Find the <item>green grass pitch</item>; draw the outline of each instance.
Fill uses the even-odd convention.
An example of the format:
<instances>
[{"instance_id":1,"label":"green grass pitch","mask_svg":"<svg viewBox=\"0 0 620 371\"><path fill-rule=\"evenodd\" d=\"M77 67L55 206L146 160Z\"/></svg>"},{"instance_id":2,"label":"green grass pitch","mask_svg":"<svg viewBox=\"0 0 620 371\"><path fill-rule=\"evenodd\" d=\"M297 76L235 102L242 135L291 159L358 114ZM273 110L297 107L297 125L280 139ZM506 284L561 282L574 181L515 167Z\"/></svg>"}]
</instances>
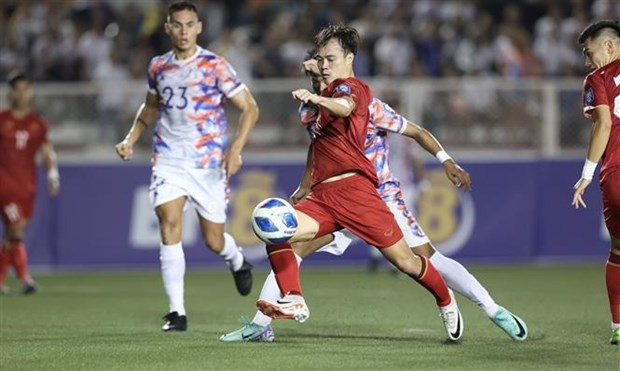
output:
<instances>
[{"instance_id":1,"label":"green grass pitch","mask_svg":"<svg viewBox=\"0 0 620 371\"><path fill-rule=\"evenodd\" d=\"M256 271L254 292L247 297L237 296L230 274L223 270L190 269L186 275L186 299L189 327L187 333L162 333L160 317L166 312L167 306L158 272L70 273L37 277L41 292L29 297L18 295L0 297L0 370L189 370L226 369L246 370L345 369L394 370L620 370L620 347L609 345L609 316L602 264L598 265L541 267L533 266L475 266L469 268L485 285L497 301L523 318L529 326L530 338L522 343L512 341L473 304L458 296L465 323L465 333L459 344L447 344L438 312L430 295L411 280L384 272L370 274L359 268L302 269L302 282L312 317L304 324L284 319L274 322L275 343L219 343L220 334L239 328L239 316L253 317L255 301L267 271ZM11 279L8 283L16 288L18 283Z\"/></svg>"}]
</instances>

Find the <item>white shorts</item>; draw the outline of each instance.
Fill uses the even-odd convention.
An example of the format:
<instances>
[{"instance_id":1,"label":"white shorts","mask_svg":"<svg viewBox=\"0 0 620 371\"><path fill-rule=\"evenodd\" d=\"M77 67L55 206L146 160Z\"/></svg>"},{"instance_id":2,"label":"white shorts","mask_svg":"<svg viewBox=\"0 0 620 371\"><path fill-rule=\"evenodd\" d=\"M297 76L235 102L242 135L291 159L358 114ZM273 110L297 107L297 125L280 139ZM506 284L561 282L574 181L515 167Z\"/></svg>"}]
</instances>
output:
<instances>
[{"instance_id":1,"label":"white shorts","mask_svg":"<svg viewBox=\"0 0 620 371\"><path fill-rule=\"evenodd\" d=\"M430 241L422 229L418 224L413 215L406 206L401 196L385 202L394 215L398 224L401 229L408 246L414 248L430 242ZM343 254L353 241L358 238L348 230L344 229L334 233L334 241L316 251L325 252L339 256Z\"/></svg>"},{"instance_id":2,"label":"white shorts","mask_svg":"<svg viewBox=\"0 0 620 371\"><path fill-rule=\"evenodd\" d=\"M209 169L178 167L168 165L158 164L153 167L149 195L150 201L154 208L181 197L185 197L199 213L201 217L214 223L226 223L226 211L229 195L228 181L223 171L218 169Z\"/></svg>"}]
</instances>

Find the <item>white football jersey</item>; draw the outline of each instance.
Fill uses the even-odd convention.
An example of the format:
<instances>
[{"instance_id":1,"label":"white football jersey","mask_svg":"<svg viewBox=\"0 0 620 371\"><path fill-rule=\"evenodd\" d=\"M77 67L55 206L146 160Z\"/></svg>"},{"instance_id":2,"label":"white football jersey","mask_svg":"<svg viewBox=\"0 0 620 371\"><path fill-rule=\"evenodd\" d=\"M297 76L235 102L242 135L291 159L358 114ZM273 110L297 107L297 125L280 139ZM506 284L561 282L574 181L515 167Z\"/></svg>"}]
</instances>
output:
<instances>
[{"instance_id":1,"label":"white football jersey","mask_svg":"<svg viewBox=\"0 0 620 371\"><path fill-rule=\"evenodd\" d=\"M160 117L153 132L153 164L162 163L178 166L201 168L219 168L226 152L227 140L227 121L223 106L226 98L232 97L245 89L245 85L239 80L233 68L226 59L203 48L199 47L194 55L184 60L177 60L172 51L152 59L148 69L148 92L159 96Z\"/></svg>"}]
</instances>

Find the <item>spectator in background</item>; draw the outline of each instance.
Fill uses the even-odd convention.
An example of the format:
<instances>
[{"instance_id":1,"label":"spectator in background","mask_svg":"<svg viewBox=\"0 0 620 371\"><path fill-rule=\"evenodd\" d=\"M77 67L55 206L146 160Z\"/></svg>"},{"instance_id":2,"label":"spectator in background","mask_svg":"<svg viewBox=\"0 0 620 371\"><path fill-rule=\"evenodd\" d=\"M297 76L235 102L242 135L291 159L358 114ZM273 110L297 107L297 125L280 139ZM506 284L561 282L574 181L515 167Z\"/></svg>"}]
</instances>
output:
<instances>
[{"instance_id":1,"label":"spectator in background","mask_svg":"<svg viewBox=\"0 0 620 371\"><path fill-rule=\"evenodd\" d=\"M121 123L121 113L125 98L123 86L127 81L129 77L129 72L127 66L121 63L121 54L123 49L117 46L112 49L108 57L98 63L93 73L94 80L98 87L97 106L97 120L99 128L99 137L102 145L108 146L109 143L114 143L119 140L119 131Z\"/></svg>"},{"instance_id":2,"label":"spectator in background","mask_svg":"<svg viewBox=\"0 0 620 371\"><path fill-rule=\"evenodd\" d=\"M562 38L560 30L560 24L555 22L549 22L546 32L538 34L533 46L533 50L536 57L541 61L544 74L549 77L559 77L565 75L569 75L577 63L574 51Z\"/></svg>"},{"instance_id":3,"label":"spectator in background","mask_svg":"<svg viewBox=\"0 0 620 371\"><path fill-rule=\"evenodd\" d=\"M540 75L539 57L535 56L530 47L537 40L546 40L551 23L560 28L560 37L566 46L586 26L590 10L596 16L606 14L610 17L620 14L620 5L608 0L572 0L568 3L548 2L548 10L537 18L530 16L541 10L540 2L503 2L463 0L370 1L356 0L337 2L287 2L271 0L247 1L199 0L206 28L199 41L208 44L226 43L225 39L243 29L248 36L249 47L239 51L245 54L242 59L254 61L253 77L287 77L296 73L295 63L299 62L287 48L299 44L299 34L306 34L328 23L347 23L359 29L366 42L358 60L360 75L379 76L399 76L400 70L419 71L422 65L423 75L434 78L445 76L445 64L456 64L463 76L481 73L509 79L517 79ZM33 78L37 80L60 80L75 79L73 75L59 74L57 68L44 68L34 61L47 50L58 51L58 47L52 44L58 43L57 35L46 35L49 29L56 29L61 23L62 53L67 60L81 60L85 67L81 74L82 79L91 80L95 64L107 54L109 45L100 35L109 25L108 34L115 34L113 25L117 24L119 34L126 34L128 39L122 57L123 65L129 62L128 50L145 46L151 49L150 54L164 54L171 46L161 25L166 16L167 0L148 2L124 2L100 0L69 2L62 1L28 2L1 5L0 34L5 35L0 42L0 71L8 71L16 66L38 68ZM389 23L400 29L398 42L409 50L409 64L396 59L386 60L384 51L390 47L390 35L384 35L383 28L376 26ZM484 59L485 67L462 67L463 48L472 44L481 44L483 58L472 53L473 59ZM573 75L575 68L546 66L545 75L558 76ZM490 39L496 51L488 68L487 49ZM75 29L75 35L67 39L66 29ZM492 27L487 27L489 13ZM529 14L524 19L520 13ZM486 30L477 32L477 27ZM468 49L478 51L478 47Z\"/></svg>"},{"instance_id":4,"label":"spectator in background","mask_svg":"<svg viewBox=\"0 0 620 371\"><path fill-rule=\"evenodd\" d=\"M42 117L32 110L31 103L33 93L29 78L20 71L9 75L8 82L10 87L9 96L9 109L0 112L0 173L0 212L4 226L4 234L0 251L0 294L6 294L10 291L3 283L10 266L14 267L18 277L22 282L24 295L36 292L35 282L28 271L27 254L24 242L24 235L27 224L33 213L36 189L36 154L41 153L48 178L49 194L55 197L59 191L60 181L54 149L48 138L48 125Z\"/></svg>"},{"instance_id":5,"label":"spectator in background","mask_svg":"<svg viewBox=\"0 0 620 371\"><path fill-rule=\"evenodd\" d=\"M407 29L406 25L401 18L397 17L387 24L387 32L378 38L374 45L374 58L376 62L377 73L383 76L390 77L402 77L408 75L411 61L414 56L414 52L407 34Z\"/></svg>"},{"instance_id":6,"label":"spectator in background","mask_svg":"<svg viewBox=\"0 0 620 371\"><path fill-rule=\"evenodd\" d=\"M113 42L110 37L106 36L105 31L107 26L103 13L99 11L95 11L92 15L92 28L88 29L79 36L76 47L76 53L80 63L80 77L84 80L93 80L95 77L95 71L101 62L108 59L113 46ZM113 33L109 36L116 36L117 33Z\"/></svg>"},{"instance_id":7,"label":"spectator in background","mask_svg":"<svg viewBox=\"0 0 620 371\"><path fill-rule=\"evenodd\" d=\"M30 51L32 64L31 70L34 79L41 80L56 81L60 80L69 81L75 80L79 77L76 71L77 63L75 56L75 31L72 24L65 20L56 18L48 21L47 31L37 36Z\"/></svg>"}]
</instances>

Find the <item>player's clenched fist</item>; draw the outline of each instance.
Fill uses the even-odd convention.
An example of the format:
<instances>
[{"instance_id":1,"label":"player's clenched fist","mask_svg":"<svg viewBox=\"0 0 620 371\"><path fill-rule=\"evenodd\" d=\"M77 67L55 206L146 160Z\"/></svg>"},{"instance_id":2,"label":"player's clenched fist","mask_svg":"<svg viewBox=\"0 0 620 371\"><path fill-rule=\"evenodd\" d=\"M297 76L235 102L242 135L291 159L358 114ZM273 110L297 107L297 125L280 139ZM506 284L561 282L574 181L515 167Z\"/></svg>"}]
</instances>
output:
<instances>
[{"instance_id":1,"label":"player's clenched fist","mask_svg":"<svg viewBox=\"0 0 620 371\"><path fill-rule=\"evenodd\" d=\"M133 145L124 139L123 141L119 143L115 146L116 152L119 156L122 159L126 161L131 159L133 155Z\"/></svg>"},{"instance_id":2,"label":"player's clenched fist","mask_svg":"<svg viewBox=\"0 0 620 371\"><path fill-rule=\"evenodd\" d=\"M301 102L306 103L311 103L316 104L320 101L321 97L305 89L298 89L292 92L292 94L293 98Z\"/></svg>"}]
</instances>

